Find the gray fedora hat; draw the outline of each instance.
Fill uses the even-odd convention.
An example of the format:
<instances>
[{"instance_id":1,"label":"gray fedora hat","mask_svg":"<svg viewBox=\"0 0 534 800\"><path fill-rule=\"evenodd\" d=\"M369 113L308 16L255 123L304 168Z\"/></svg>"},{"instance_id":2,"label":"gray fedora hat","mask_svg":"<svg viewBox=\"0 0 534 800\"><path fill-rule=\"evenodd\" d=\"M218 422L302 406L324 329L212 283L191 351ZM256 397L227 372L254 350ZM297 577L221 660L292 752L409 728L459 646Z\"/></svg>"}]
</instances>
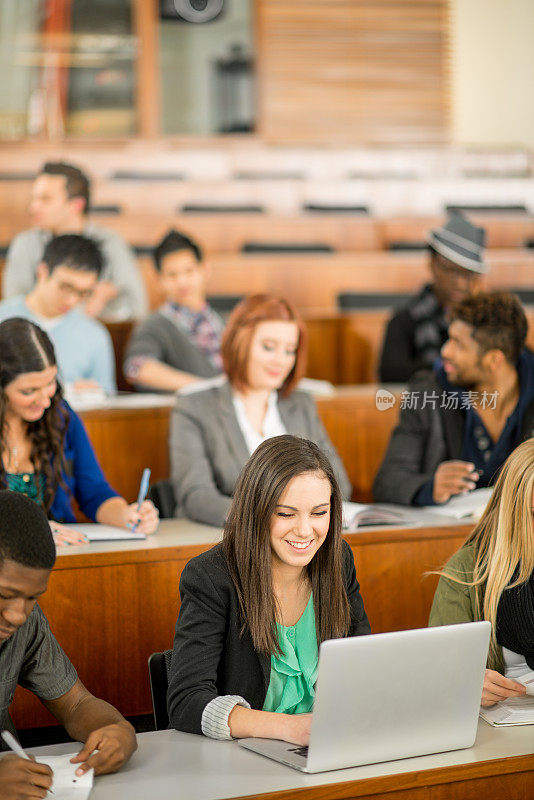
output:
<instances>
[{"instance_id":1,"label":"gray fedora hat","mask_svg":"<svg viewBox=\"0 0 534 800\"><path fill-rule=\"evenodd\" d=\"M474 272L484 274L489 271L489 266L483 259L483 253L485 241L485 230L472 224L469 220L459 214L452 214L444 226L429 233L427 241L431 248L448 260L461 267Z\"/></svg>"}]
</instances>

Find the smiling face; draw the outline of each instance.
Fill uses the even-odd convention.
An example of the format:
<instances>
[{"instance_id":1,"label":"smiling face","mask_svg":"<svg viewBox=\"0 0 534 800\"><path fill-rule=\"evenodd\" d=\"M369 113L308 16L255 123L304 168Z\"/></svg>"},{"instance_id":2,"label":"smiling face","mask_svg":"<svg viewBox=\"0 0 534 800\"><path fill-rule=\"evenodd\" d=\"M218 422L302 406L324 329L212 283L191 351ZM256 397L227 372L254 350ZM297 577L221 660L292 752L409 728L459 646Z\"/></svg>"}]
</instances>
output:
<instances>
[{"instance_id":1,"label":"smiling face","mask_svg":"<svg viewBox=\"0 0 534 800\"><path fill-rule=\"evenodd\" d=\"M487 374L485 367L485 355L481 354L480 347L472 335L472 326L460 320L454 320L449 327L449 337L441 349L444 370L450 383L467 388L475 386L483 382Z\"/></svg>"},{"instance_id":2,"label":"smiling face","mask_svg":"<svg viewBox=\"0 0 534 800\"><path fill-rule=\"evenodd\" d=\"M7 402L7 411L27 422L39 421L51 403L51 399L57 391L57 366L53 365L37 372L23 373L19 375L5 387L4 391Z\"/></svg>"},{"instance_id":3,"label":"smiling face","mask_svg":"<svg viewBox=\"0 0 534 800\"><path fill-rule=\"evenodd\" d=\"M169 253L161 259L160 283L165 296L168 301L184 306L194 311L200 311L206 303L206 292L207 268L205 264L198 261L192 251L186 249Z\"/></svg>"},{"instance_id":4,"label":"smiling face","mask_svg":"<svg viewBox=\"0 0 534 800\"><path fill-rule=\"evenodd\" d=\"M248 384L251 389L272 391L280 388L294 367L299 335L298 327L295 322L276 320L260 322L255 328L250 345L247 373Z\"/></svg>"},{"instance_id":5,"label":"smiling face","mask_svg":"<svg viewBox=\"0 0 534 800\"><path fill-rule=\"evenodd\" d=\"M24 623L30 614L38 598L46 591L50 570L27 567L6 558L0 567L0 643L6 640L16 632Z\"/></svg>"},{"instance_id":6,"label":"smiling face","mask_svg":"<svg viewBox=\"0 0 534 800\"><path fill-rule=\"evenodd\" d=\"M307 472L296 476L289 481L278 501L270 522L270 539L273 569L279 568L284 566L301 570L310 562L324 542L328 532L330 521L330 503L332 488L328 479L323 472Z\"/></svg>"}]
</instances>

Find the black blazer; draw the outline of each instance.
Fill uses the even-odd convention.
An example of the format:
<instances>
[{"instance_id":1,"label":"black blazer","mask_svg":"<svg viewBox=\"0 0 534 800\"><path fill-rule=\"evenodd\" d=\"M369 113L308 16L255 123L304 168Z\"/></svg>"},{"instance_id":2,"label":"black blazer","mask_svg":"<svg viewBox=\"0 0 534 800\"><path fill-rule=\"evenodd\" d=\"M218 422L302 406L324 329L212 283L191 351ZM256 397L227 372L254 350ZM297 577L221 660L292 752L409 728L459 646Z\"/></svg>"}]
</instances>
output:
<instances>
[{"instance_id":1,"label":"black blazer","mask_svg":"<svg viewBox=\"0 0 534 800\"><path fill-rule=\"evenodd\" d=\"M240 695L255 709L262 710L270 679L270 657L256 652L249 631L240 636L239 608L237 594L229 573L221 544L189 561L182 573L180 584L181 606L176 628L167 699L170 725L178 730L202 734L201 721L204 707L218 695ZM351 611L350 636L370 633L370 627L359 590L352 551L347 543L343 541L343 574Z\"/></svg>"}]
</instances>

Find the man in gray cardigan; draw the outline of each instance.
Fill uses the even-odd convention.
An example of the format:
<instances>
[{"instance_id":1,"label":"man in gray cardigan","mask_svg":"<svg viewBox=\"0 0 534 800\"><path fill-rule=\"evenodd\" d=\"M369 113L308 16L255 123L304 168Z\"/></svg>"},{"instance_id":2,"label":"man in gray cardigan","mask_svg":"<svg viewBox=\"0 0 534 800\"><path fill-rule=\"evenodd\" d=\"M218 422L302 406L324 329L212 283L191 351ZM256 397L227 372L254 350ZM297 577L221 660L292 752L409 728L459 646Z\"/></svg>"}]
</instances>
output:
<instances>
[{"instance_id":1,"label":"man in gray cardigan","mask_svg":"<svg viewBox=\"0 0 534 800\"><path fill-rule=\"evenodd\" d=\"M126 378L140 391L174 392L199 379L215 376L222 371L222 362L220 354L220 340L223 328L223 322L217 313L207 304L206 297L207 267L203 260L200 247L188 237L172 229L154 250L155 265L166 302L139 325L133 334L126 352L124 370Z\"/></svg>"},{"instance_id":2,"label":"man in gray cardigan","mask_svg":"<svg viewBox=\"0 0 534 800\"><path fill-rule=\"evenodd\" d=\"M75 166L61 162L47 162L41 169L33 185L29 209L33 227L18 234L13 240L8 250L3 278L3 298L26 295L34 288L37 268L41 262L45 247L53 237L66 234L79 234L93 240L101 250L104 262L102 275L92 295L85 304L84 310L89 316L115 320L143 317L146 312L146 298L143 282L132 251L125 241L113 230L96 225L87 219L90 208L90 182L87 176Z\"/></svg>"}]
</instances>

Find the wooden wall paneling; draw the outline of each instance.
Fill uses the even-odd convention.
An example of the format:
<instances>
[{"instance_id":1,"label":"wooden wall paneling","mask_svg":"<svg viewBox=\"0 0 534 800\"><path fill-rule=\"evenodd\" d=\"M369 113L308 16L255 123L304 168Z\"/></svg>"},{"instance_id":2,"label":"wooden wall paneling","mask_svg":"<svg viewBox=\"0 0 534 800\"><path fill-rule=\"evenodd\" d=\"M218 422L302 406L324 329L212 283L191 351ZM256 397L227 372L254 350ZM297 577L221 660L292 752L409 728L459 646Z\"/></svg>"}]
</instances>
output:
<instances>
[{"instance_id":1,"label":"wooden wall paneling","mask_svg":"<svg viewBox=\"0 0 534 800\"><path fill-rule=\"evenodd\" d=\"M469 529L465 526L454 533L451 529L435 529L426 535L413 536L414 530L391 532L368 537L365 533L345 535L353 551L360 588L373 633L422 627L426 627L438 579L436 575L425 576L425 571L441 569L452 555L464 542Z\"/></svg>"},{"instance_id":2,"label":"wooden wall paneling","mask_svg":"<svg viewBox=\"0 0 534 800\"><path fill-rule=\"evenodd\" d=\"M112 703L126 715L151 713L151 704L147 660L150 653L171 647L179 608L178 586L180 574L187 561L207 548L203 546L164 549L147 556L146 552L109 554L97 561L90 556L77 558L71 567L70 559L60 557L52 573L48 591L39 602L63 648L76 667L80 678L89 690ZM54 724L54 719L31 693L17 687L13 718L17 726L22 728Z\"/></svg>"},{"instance_id":3,"label":"wooden wall paneling","mask_svg":"<svg viewBox=\"0 0 534 800\"><path fill-rule=\"evenodd\" d=\"M447 29L445 0L425 0L421 2L395 1L393 14L391 3L380 0L316 0L309 4L296 0L262 0L258 5L259 131L266 141L280 143L313 142L341 144L439 143L447 139L448 113L445 48Z\"/></svg>"},{"instance_id":4,"label":"wooden wall paneling","mask_svg":"<svg viewBox=\"0 0 534 800\"><path fill-rule=\"evenodd\" d=\"M378 363L383 341L386 325L392 313L391 309L383 309L363 310L349 314L343 317L342 347L340 380L340 384L372 383L377 381Z\"/></svg>"},{"instance_id":5,"label":"wooden wall paneling","mask_svg":"<svg viewBox=\"0 0 534 800\"><path fill-rule=\"evenodd\" d=\"M342 370L341 366L342 348L341 336L342 328L342 319L338 316L317 318L306 316L305 321L308 334L308 351L306 377L329 381L335 385L344 382L341 380Z\"/></svg>"},{"instance_id":6,"label":"wooden wall paneling","mask_svg":"<svg viewBox=\"0 0 534 800\"><path fill-rule=\"evenodd\" d=\"M169 461L168 444L170 407L155 407L157 408L85 411L81 414L89 436L105 474L112 487L130 502L134 502L137 497L140 479L144 468L150 466L152 483L169 476Z\"/></svg>"},{"instance_id":7,"label":"wooden wall paneling","mask_svg":"<svg viewBox=\"0 0 534 800\"><path fill-rule=\"evenodd\" d=\"M372 498L372 482L384 455L391 432L397 423L398 415L398 399L394 407L384 411L379 411L376 406L376 386L348 388L346 394L341 390L335 397L317 398L318 413L326 429L344 464L353 487L353 499L362 502L369 502ZM399 391L395 397L401 397Z\"/></svg>"},{"instance_id":8,"label":"wooden wall paneling","mask_svg":"<svg viewBox=\"0 0 534 800\"><path fill-rule=\"evenodd\" d=\"M134 0L132 6L134 21L134 28L138 41L138 50L136 62L136 99L138 119L138 129L137 134L141 137L147 139L155 138L160 133L161 119L160 101L161 103L158 29L159 19L159 4L157 0Z\"/></svg>"}]
</instances>

